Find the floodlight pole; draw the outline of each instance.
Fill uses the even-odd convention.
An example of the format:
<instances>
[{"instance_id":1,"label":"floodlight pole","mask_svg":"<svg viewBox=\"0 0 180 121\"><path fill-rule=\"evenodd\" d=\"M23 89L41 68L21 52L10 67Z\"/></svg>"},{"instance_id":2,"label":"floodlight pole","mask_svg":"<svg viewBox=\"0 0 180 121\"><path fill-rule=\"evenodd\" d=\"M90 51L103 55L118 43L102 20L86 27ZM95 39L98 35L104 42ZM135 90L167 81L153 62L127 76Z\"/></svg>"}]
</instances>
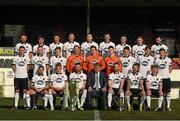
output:
<instances>
[{"instance_id":1,"label":"floodlight pole","mask_svg":"<svg viewBox=\"0 0 180 121\"><path fill-rule=\"evenodd\" d=\"M87 0L87 33L90 33L90 0Z\"/></svg>"}]
</instances>

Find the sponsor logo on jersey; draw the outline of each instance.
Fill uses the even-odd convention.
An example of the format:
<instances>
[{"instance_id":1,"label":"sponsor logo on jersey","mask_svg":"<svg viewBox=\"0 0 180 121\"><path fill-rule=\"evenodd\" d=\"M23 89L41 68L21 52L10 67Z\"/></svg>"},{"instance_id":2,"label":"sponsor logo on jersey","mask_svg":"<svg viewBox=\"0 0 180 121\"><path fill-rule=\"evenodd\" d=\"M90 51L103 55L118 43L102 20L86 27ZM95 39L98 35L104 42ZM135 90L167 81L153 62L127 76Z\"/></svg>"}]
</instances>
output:
<instances>
[{"instance_id":1,"label":"sponsor logo on jersey","mask_svg":"<svg viewBox=\"0 0 180 121\"><path fill-rule=\"evenodd\" d=\"M166 65L164 64L160 64L159 67L161 69L165 69L166 67Z\"/></svg>"},{"instance_id":2,"label":"sponsor logo on jersey","mask_svg":"<svg viewBox=\"0 0 180 121\"><path fill-rule=\"evenodd\" d=\"M133 80L131 83L132 85L137 86L139 84L138 80Z\"/></svg>"},{"instance_id":3,"label":"sponsor logo on jersey","mask_svg":"<svg viewBox=\"0 0 180 121\"><path fill-rule=\"evenodd\" d=\"M144 53L144 51L140 50L138 51L137 52L138 55L143 55Z\"/></svg>"},{"instance_id":4,"label":"sponsor logo on jersey","mask_svg":"<svg viewBox=\"0 0 180 121\"><path fill-rule=\"evenodd\" d=\"M61 83L63 81L62 78L58 78L55 80L57 83Z\"/></svg>"},{"instance_id":5,"label":"sponsor logo on jersey","mask_svg":"<svg viewBox=\"0 0 180 121\"><path fill-rule=\"evenodd\" d=\"M38 80L37 83L37 85L43 85L44 83L44 81L42 80Z\"/></svg>"},{"instance_id":6,"label":"sponsor logo on jersey","mask_svg":"<svg viewBox=\"0 0 180 121\"><path fill-rule=\"evenodd\" d=\"M142 61L141 63L143 66L147 66L148 65L148 61Z\"/></svg>"},{"instance_id":7,"label":"sponsor logo on jersey","mask_svg":"<svg viewBox=\"0 0 180 121\"><path fill-rule=\"evenodd\" d=\"M158 82L156 81L152 81L151 84L152 87L154 87L158 86Z\"/></svg>"},{"instance_id":8,"label":"sponsor logo on jersey","mask_svg":"<svg viewBox=\"0 0 180 121\"><path fill-rule=\"evenodd\" d=\"M114 84L118 84L120 80L118 79L120 78L115 78L113 81Z\"/></svg>"},{"instance_id":9,"label":"sponsor logo on jersey","mask_svg":"<svg viewBox=\"0 0 180 121\"><path fill-rule=\"evenodd\" d=\"M40 61L36 61L36 65L40 66L43 65L43 61L39 60Z\"/></svg>"},{"instance_id":10,"label":"sponsor logo on jersey","mask_svg":"<svg viewBox=\"0 0 180 121\"><path fill-rule=\"evenodd\" d=\"M127 62L123 62L123 67L128 67L129 65L129 63Z\"/></svg>"},{"instance_id":11,"label":"sponsor logo on jersey","mask_svg":"<svg viewBox=\"0 0 180 121\"><path fill-rule=\"evenodd\" d=\"M113 63L108 63L109 68L110 67L113 67Z\"/></svg>"},{"instance_id":12,"label":"sponsor logo on jersey","mask_svg":"<svg viewBox=\"0 0 180 121\"><path fill-rule=\"evenodd\" d=\"M24 66L25 64L25 62L23 61L19 61L18 64L18 66Z\"/></svg>"},{"instance_id":13,"label":"sponsor logo on jersey","mask_svg":"<svg viewBox=\"0 0 180 121\"><path fill-rule=\"evenodd\" d=\"M93 66L94 65L97 63L94 59L92 62Z\"/></svg>"}]
</instances>

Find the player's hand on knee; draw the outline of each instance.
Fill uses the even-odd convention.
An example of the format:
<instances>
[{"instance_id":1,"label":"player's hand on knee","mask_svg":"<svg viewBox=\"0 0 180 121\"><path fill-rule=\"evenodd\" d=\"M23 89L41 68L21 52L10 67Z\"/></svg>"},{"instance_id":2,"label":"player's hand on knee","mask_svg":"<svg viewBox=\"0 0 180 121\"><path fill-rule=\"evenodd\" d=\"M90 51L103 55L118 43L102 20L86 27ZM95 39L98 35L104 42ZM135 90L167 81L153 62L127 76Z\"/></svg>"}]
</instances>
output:
<instances>
[{"instance_id":1,"label":"player's hand on knee","mask_svg":"<svg viewBox=\"0 0 180 121\"><path fill-rule=\"evenodd\" d=\"M105 87L103 87L102 90L102 92L106 92L107 91Z\"/></svg>"},{"instance_id":2,"label":"player's hand on knee","mask_svg":"<svg viewBox=\"0 0 180 121\"><path fill-rule=\"evenodd\" d=\"M93 90L90 86L88 89L88 92L92 92Z\"/></svg>"}]
</instances>

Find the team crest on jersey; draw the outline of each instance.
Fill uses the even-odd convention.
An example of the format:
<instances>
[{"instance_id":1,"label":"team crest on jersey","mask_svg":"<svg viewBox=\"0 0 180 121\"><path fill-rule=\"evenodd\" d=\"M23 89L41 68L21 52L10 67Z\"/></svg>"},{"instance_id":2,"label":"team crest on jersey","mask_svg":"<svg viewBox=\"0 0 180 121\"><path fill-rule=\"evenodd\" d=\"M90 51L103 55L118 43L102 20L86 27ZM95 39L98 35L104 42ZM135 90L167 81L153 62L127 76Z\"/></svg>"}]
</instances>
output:
<instances>
[{"instance_id":1,"label":"team crest on jersey","mask_svg":"<svg viewBox=\"0 0 180 121\"><path fill-rule=\"evenodd\" d=\"M25 47L28 48L28 46Z\"/></svg>"},{"instance_id":2,"label":"team crest on jersey","mask_svg":"<svg viewBox=\"0 0 180 121\"><path fill-rule=\"evenodd\" d=\"M26 61L26 59L23 60Z\"/></svg>"},{"instance_id":3,"label":"team crest on jersey","mask_svg":"<svg viewBox=\"0 0 180 121\"><path fill-rule=\"evenodd\" d=\"M24 66L25 64L25 62L23 61L19 61L18 64L20 66Z\"/></svg>"},{"instance_id":4,"label":"team crest on jersey","mask_svg":"<svg viewBox=\"0 0 180 121\"><path fill-rule=\"evenodd\" d=\"M165 61L165 64L167 64L167 61Z\"/></svg>"},{"instance_id":5,"label":"team crest on jersey","mask_svg":"<svg viewBox=\"0 0 180 121\"><path fill-rule=\"evenodd\" d=\"M146 59L149 61L150 61L150 59Z\"/></svg>"}]
</instances>

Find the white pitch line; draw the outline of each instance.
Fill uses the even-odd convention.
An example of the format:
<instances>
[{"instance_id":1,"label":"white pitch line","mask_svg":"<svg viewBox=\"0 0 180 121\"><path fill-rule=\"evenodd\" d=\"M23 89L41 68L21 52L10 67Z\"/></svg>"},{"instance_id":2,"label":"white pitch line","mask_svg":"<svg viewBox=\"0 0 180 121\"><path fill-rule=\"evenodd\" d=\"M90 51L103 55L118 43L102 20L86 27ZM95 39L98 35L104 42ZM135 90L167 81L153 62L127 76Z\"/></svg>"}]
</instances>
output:
<instances>
[{"instance_id":1,"label":"white pitch line","mask_svg":"<svg viewBox=\"0 0 180 121\"><path fill-rule=\"evenodd\" d=\"M100 116L100 114L98 110L95 110L94 113L94 120L97 121L101 121Z\"/></svg>"}]
</instances>

